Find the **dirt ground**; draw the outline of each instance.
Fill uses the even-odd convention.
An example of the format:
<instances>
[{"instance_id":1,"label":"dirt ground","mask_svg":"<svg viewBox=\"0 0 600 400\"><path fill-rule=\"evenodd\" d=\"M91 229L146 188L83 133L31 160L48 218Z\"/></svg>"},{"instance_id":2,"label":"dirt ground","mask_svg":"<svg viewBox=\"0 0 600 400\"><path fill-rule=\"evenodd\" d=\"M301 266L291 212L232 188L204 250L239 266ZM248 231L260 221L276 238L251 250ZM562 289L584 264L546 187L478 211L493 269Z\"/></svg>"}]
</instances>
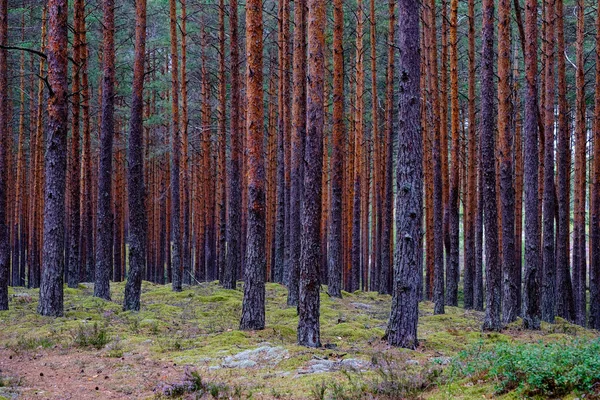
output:
<instances>
[{"instance_id":1,"label":"dirt ground","mask_svg":"<svg viewBox=\"0 0 600 400\"><path fill-rule=\"evenodd\" d=\"M97 353L89 351L75 351L71 349L67 352L57 349L28 351L16 353L14 350L0 349L0 373L4 380L5 387L0 388L0 398L35 399L144 399L153 397L155 389L162 383L172 382L182 378L184 368L175 364L167 364L152 360L144 353L125 355L120 358L98 357Z\"/></svg>"}]
</instances>

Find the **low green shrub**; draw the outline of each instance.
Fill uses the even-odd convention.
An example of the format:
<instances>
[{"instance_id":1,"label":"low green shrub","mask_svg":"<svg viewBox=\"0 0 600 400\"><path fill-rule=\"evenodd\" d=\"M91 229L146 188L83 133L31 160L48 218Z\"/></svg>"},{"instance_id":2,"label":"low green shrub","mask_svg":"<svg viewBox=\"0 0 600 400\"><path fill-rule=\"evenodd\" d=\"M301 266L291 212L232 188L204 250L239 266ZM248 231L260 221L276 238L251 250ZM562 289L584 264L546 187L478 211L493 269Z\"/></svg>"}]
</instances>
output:
<instances>
[{"instance_id":1,"label":"low green shrub","mask_svg":"<svg viewBox=\"0 0 600 400\"><path fill-rule=\"evenodd\" d=\"M571 393L585 394L597 392L600 385L600 340L568 342L517 344L500 343L488 351L480 346L461 352L454 361L450 372L456 378L469 377L480 380L496 381L496 390L498 394L514 391L521 395L552 397L561 396Z\"/></svg>"},{"instance_id":2,"label":"low green shrub","mask_svg":"<svg viewBox=\"0 0 600 400\"><path fill-rule=\"evenodd\" d=\"M79 347L93 347L99 350L100 349L110 342L110 337L105 327L99 327L97 322L95 322L91 327L86 324L81 324L78 329L75 335L74 339L74 343Z\"/></svg>"}]
</instances>

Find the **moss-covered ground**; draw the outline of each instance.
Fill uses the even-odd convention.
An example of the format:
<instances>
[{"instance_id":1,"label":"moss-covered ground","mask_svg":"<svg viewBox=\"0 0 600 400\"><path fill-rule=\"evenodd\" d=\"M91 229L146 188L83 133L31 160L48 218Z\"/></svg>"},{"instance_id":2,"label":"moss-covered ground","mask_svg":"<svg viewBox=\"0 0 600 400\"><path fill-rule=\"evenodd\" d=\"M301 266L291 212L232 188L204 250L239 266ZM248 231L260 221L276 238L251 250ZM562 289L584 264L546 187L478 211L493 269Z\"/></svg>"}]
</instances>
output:
<instances>
[{"instance_id":1,"label":"moss-covered ground","mask_svg":"<svg viewBox=\"0 0 600 400\"><path fill-rule=\"evenodd\" d=\"M267 284L266 330L247 332L237 330L241 312L242 290L224 290L215 282L189 287L178 293L172 292L170 287L144 282L142 290L142 308L140 312L122 312L124 283L111 284L112 302L92 298L93 288L83 284L76 289L65 289L65 316L60 318L41 317L36 312L38 292L32 289L10 288L10 311L0 313L0 357L42 353L77 357L90 356L98 359L135 360L134 354L143 354L156 365L186 367L198 372L206 382L217 382L227 388L210 395L246 398L350 398L395 397L447 399L479 399L494 395L493 381L468 379L448 381L439 377L459 352L477 346L484 348L499 343L572 341L597 337L597 332L584 329L560 320L554 325L544 324L540 332L522 331L518 321L499 333L481 332L482 313L446 306L446 315L433 315L433 303L421 302L418 332L420 347L413 351L391 348L381 341L389 315L390 297L373 293L344 293L343 300L331 298L323 290L321 294L321 328L323 349L308 349L296 345L297 310L286 306L287 289L277 284ZM224 358L265 344L287 349L281 361L260 363L252 368L222 368ZM360 372L338 370L322 373L305 373L310 361L316 359L342 360L349 358L363 360L373 366ZM0 391L0 396L25 396L18 385L35 389L36 383L19 381L18 371L9 371L3 362L0 386L12 386L10 391ZM169 383L170 376L147 383L156 386ZM122 398L138 398L134 389ZM127 373L121 373L118 379L127 379ZM508 392L503 398L515 397ZM128 374L136 374L134 367Z\"/></svg>"}]
</instances>

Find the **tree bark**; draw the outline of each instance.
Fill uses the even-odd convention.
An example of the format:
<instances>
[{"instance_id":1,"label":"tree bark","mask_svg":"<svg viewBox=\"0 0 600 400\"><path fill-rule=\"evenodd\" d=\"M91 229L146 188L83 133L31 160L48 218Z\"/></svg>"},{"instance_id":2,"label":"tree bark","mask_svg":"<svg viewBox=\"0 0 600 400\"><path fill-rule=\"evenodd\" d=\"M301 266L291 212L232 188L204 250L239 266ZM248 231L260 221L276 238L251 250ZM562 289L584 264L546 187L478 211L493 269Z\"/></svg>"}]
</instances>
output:
<instances>
[{"instance_id":1,"label":"tree bark","mask_svg":"<svg viewBox=\"0 0 600 400\"><path fill-rule=\"evenodd\" d=\"M6 181L8 174L8 167L7 158L8 150L5 146L6 139L9 135L9 121L8 108L9 104L8 93L8 69L7 50L0 47L0 310L8 310L9 305L8 296L9 268L9 256L10 250L6 211L7 199L7 186ZM7 0L0 0L0 45L8 46L8 9ZM62 314L62 296L56 300L60 300L59 308L52 313ZM64 86L56 85L60 89L66 90L66 77L64 77ZM54 6L52 11L56 12L57 2L53 1L49 3ZM55 48L50 52L55 62L56 58ZM66 6L65 4L64 17L65 31L66 35ZM53 28L62 28L56 20L57 24L53 24ZM66 113L66 103L60 104ZM56 78L54 70L51 77ZM53 287L47 293L51 295ZM53 29L52 34L59 33ZM62 295L62 284L59 289ZM65 94L61 100L66 100ZM56 278L62 279L62 276Z\"/></svg>"},{"instance_id":2,"label":"tree bark","mask_svg":"<svg viewBox=\"0 0 600 400\"><path fill-rule=\"evenodd\" d=\"M396 187L397 193L395 208L396 212L396 237L397 249L394 262L392 309L386 335L389 344L413 349L417 347L418 293L419 268L422 255L421 237L422 233L422 197L423 193L422 168L422 142L420 122L420 66L419 29L419 3L415 0L398 0L398 46L400 53L398 70L399 92L399 125Z\"/></svg>"},{"instance_id":3,"label":"tree bark","mask_svg":"<svg viewBox=\"0 0 600 400\"><path fill-rule=\"evenodd\" d=\"M539 265L539 240L540 234L538 216L538 168L539 162L537 112L537 52L538 48L537 41L538 34L537 29L537 21L538 5L537 0L527 0L526 4L525 49L524 55L525 59L526 79L524 141L524 151L525 157L524 166L525 234L525 271L523 295L523 309L522 314L523 324L526 329L540 329L540 308L538 271Z\"/></svg>"},{"instance_id":4,"label":"tree bark","mask_svg":"<svg viewBox=\"0 0 600 400\"><path fill-rule=\"evenodd\" d=\"M237 277L237 269L242 259L241 252L241 200L241 145L242 133L240 127L240 88L238 34L238 5L237 0L230 0L230 58L231 80L231 104L230 121L231 149L231 162L228 186L229 192L227 198L228 202L227 229L227 252L226 263L221 282L224 288L235 289Z\"/></svg>"},{"instance_id":5,"label":"tree bark","mask_svg":"<svg viewBox=\"0 0 600 400\"><path fill-rule=\"evenodd\" d=\"M139 310L140 306L141 286L142 277L146 267L146 253L147 227L145 198L146 194L144 178L144 131L143 127L144 95L144 77L146 37L146 0L136 0L136 19L134 71L132 102L128 141L129 141L127 158L128 174L129 238L128 236L129 252L129 274L125 290L124 310Z\"/></svg>"},{"instance_id":6,"label":"tree bark","mask_svg":"<svg viewBox=\"0 0 600 400\"><path fill-rule=\"evenodd\" d=\"M47 116L47 134L48 139L45 154L46 167L45 174L46 180L44 198L43 263L43 274L41 284L38 311L41 315L50 316L62 316L64 312L63 297L65 208L67 137L68 133L67 120L68 116L67 49L68 33L67 29L68 9L67 0L49 0L47 5L49 21L48 42L48 80L51 90L48 101ZM0 225L0 229L5 228Z\"/></svg>"},{"instance_id":7,"label":"tree bark","mask_svg":"<svg viewBox=\"0 0 600 400\"><path fill-rule=\"evenodd\" d=\"M265 251L265 177L263 153L264 129L263 73L262 46L263 35L262 0L248 0L246 7L246 36L247 82L246 89L248 105L247 111L246 126L248 137L248 214L246 260L244 275L244 295L240 330L257 330L264 329L265 323L265 282L266 274Z\"/></svg>"},{"instance_id":8,"label":"tree bark","mask_svg":"<svg viewBox=\"0 0 600 400\"><path fill-rule=\"evenodd\" d=\"M555 296L556 276L554 232L554 213L555 209L554 198L554 102L555 95L554 84L554 23L555 19L554 4L555 0L545 0L545 57L544 70L545 78L544 133L545 137L544 144L544 165L543 218L543 270L542 293L542 319L553 324L555 315Z\"/></svg>"},{"instance_id":9,"label":"tree bark","mask_svg":"<svg viewBox=\"0 0 600 400\"><path fill-rule=\"evenodd\" d=\"M333 142L331 164L332 173L329 235L328 268L328 292L330 296L341 298L343 259L342 219L343 211L343 177L345 136L344 115L344 73L343 69L344 63L343 34L344 21L343 0L336 0L334 4L333 73Z\"/></svg>"},{"instance_id":10,"label":"tree bark","mask_svg":"<svg viewBox=\"0 0 600 400\"><path fill-rule=\"evenodd\" d=\"M486 304L485 316L482 329L496 331L501 329L501 268L498 257L498 224L496 196L495 138L494 123L495 119L494 100L496 96L496 91L494 85L494 4L493 0L484 0L483 5L482 46L481 81L481 170L483 176L483 201L485 232L485 248L486 292L485 296Z\"/></svg>"},{"instance_id":11,"label":"tree bark","mask_svg":"<svg viewBox=\"0 0 600 400\"><path fill-rule=\"evenodd\" d=\"M510 0L500 0L499 4L498 41L498 132L500 140L500 186L502 234L502 292L503 322L507 324L513 322L519 314L518 305L518 294L520 287L519 275L516 270L515 255L515 203L513 165L513 127L510 123L511 105L511 85L510 52L511 48L510 31L511 4Z\"/></svg>"},{"instance_id":12,"label":"tree bark","mask_svg":"<svg viewBox=\"0 0 600 400\"><path fill-rule=\"evenodd\" d=\"M322 163L318 161L323 159L324 97L324 57L326 10L324 1L319 0L308 0L308 57L306 121L306 137L305 160L318 160L314 162L306 162L304 172L304 195L301 209L302 217L301 254L299 282L299 301L298 308L299 314L298 331L297 335L299 344L308 347L320 347L320 336L319 311L320 303L319 290L320 286L319 271L321 249L320 242L320 236L322 196Z\"/></svg>"},{"instance_id":13,"label":"tree bark","mask_svg":"<svg viewBox=\"0 0 600 400\"><path fill-rule=\"evenodd\" d=\"M110 288L109 284L113 263L113 224L112 201L112 169L114 126L114 109L115 49L114 34L115 30L114 19L114 0L103 0L103 30L102 95L102 105L100 141L100 155L98 175L98 191L96 265L94 295L110 301Z\"/></svg>"}]
</instances>

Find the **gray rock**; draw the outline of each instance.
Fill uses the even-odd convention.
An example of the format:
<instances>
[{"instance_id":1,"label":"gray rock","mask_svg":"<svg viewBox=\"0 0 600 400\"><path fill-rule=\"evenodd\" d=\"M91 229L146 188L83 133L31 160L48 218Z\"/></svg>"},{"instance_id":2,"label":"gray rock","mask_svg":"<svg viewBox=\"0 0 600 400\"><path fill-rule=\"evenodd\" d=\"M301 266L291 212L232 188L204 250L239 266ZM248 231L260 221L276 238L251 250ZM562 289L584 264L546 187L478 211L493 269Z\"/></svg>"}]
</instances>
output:
<instances>
[{"instance_id":1,"label":"gray rock","mask_svg":"<svg viewBox=\"0 0 600 400\"><path fill-rule=\"evenodd\" d=\"M288 355L288 351L282 347L272 347L267 344L255 349L249 349L232 356L225 357L222 364L223 367L232 368L251 368L260 365L275 365Z\"/></svg>"},{"instance_id":2,"label":"gray rock","mask_svg":"<svg viewBox=\"0 0 600 400\"><path fill-rule=\"evenodd\" d=\"M450 363L452 359L450 358L452 357L432 357L434 358L430 358L429 361L436 364L446 365Z\"/></svg>"}]
</instances>

